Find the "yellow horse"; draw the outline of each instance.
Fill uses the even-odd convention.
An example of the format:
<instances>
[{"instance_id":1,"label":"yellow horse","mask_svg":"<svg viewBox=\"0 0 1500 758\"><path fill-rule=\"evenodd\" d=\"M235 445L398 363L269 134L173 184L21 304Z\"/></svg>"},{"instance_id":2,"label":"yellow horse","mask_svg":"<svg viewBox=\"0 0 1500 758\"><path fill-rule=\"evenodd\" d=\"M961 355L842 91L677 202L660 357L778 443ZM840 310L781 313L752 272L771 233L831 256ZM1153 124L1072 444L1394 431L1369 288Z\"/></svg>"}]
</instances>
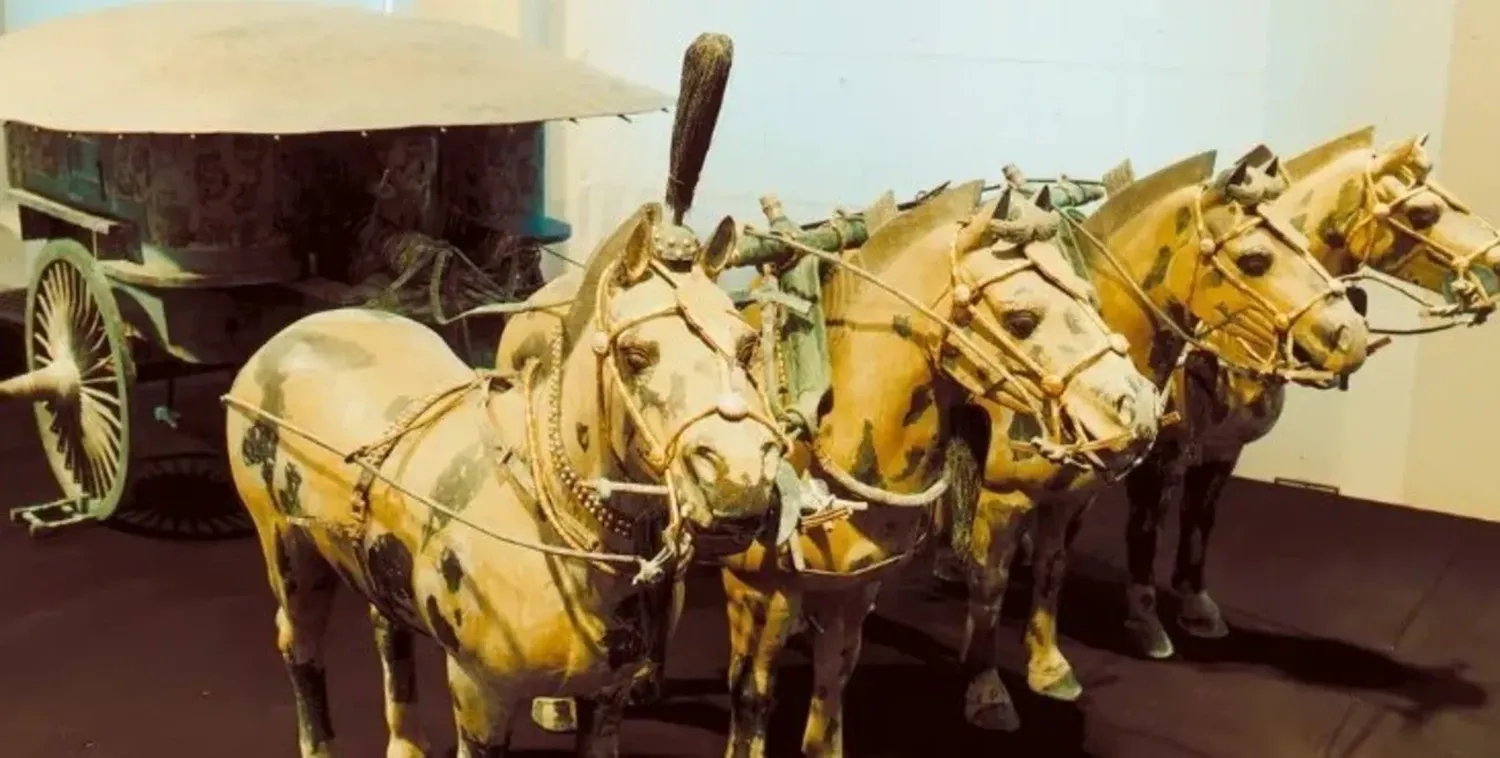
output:
<instances>
[{"instance_id":1,"label":"yellow horse","mask_svg":"<svg viewBox=\"0 0 1500 758\"><path fill-rule=\"evenodd\" d=\"M762 541L726 561L732 656L730 667L732 722L728 756L763 756L776 661L788 637L804 620L815 630L815 692L803 740L808 755L843 755L842 693L858 659L862 627L885 573L900 565L942 526L936 505L945 483L940 479L948 409L967 396L978 395L1037 418L1034 436L1018 442L1078 465L1122 473L1137 461L1155 435L1161 399L1128 362L1124 340L1107 332L1090 302L1093 294L1054 245L1058 216L1008 192L977 209L979 185L976 181L938 194L892 219L889 200L864 216L872 235L861 249L844 255L845 266L834 265L824 288L832 380L812 443L798 446L793 461L828 479L835 494L857 500L807 516L788 544L775 548ZM501 343L502 369L528 339L525 321L510 323ZM758 322L759 309L751 305L746 315ZM782 508L794 506L782 491Z\"/></svg>"},{"instance_id":2,"label":"yellow horse","mask_svg":"<svg viewBox=\"0 0 1500 758\"><path fill-rule=\"evenodd\" d=\"M1313 148L1282 164L1263 147L1257 150L1268 174L1280 177L1279 197L1266 209L1308 237L1311 254L1335 276L1353 277L1366 268L1434 293L1446 293L1449 303L1429 311L1440 316L1486 315L1495 308L1496 284L1495 267L1500 261L1500 233L1428 178L1433 166L1423 148L1425 136L1408 138L1376 150L1372 128L1363 128ZM1283 408L1284 387L1203 363L1187 365L1176 381L1189 406L1203 408L1190 442L1174 455L1154 455L1130 480L1128 627L1142 652L1157 659L1173 654L1172 642L1156 612L1154 566L1161 525L1173 500L1181 500L1179 545L1171 584L1184 600L1177 621L1184 631L1197 637L1219 638L1229 631L1205 586L1204 569L1218 498L1245 445L1268 434Z\"/></svg>"},{"instance_id":3,"label":"yellow horse","mask_svg":"<svg viewBox=\"0 0 1500 758\"><path fill-rule=\"evenodd\" d=\"M660 206L646 205L604 242L579 281L582 293L544 340L550 358L531 362L512 381L469 369L433 331L401 317L350 308L306 317L281 331L249 359L226 396L232 479L258 530L277 609L277 644L292 679L302 758L327 758L334 748L320 649L339 577L369 600L384 674L389 757L422 756L426 747L417 727L411 647L413 631L432 636L445 653L461 758L502 755L516 709L545 694L586 697L605 717L623 707L627 686L676 612L683 564L711 534L723 550L740 550L761 530L771 505L773 476L786 448L762 396L749 383L759 339L713 279L736 250L736 228L727 218L709 245L686 257L666 254ZM580 755L616 756L614 734L580 734Z\"/></svg>"},{"instance_id":4,"label":"yellow horse","mask_svg":"<svg viewBox=\"0 0 1500 758\"><path fill-rule=\"evenodd\" d=\"M1079 262L1097 287L1105 323L1128 339L1135 367L1165 389L1188 346L1209 350L1238 374L1324 382L1357 369L1364 362L1368 334L1363 320L1350 304L1341 285L1308 254L1298 234L1260 213L1272 182L1251 164L1251 153L1214 178L1215 152L1188 158L1120 189L1083 224L1072 229ZM1110 478L1047 460L1011 443L1033 433L1030 418L981 400L957 413L955 439L948 453L955 527L950 541L963 566L969 596L962 658L976 672L965 698L966 719L982 728L1014 730L1020 722L996 666L999 618L1012 557L1020 542L1023 520L1033 520L1033 604L1024 635L1028 656L1027 681L1030 689L1053 699L1075 700L1083 690L1057 641L1057 604L1067 564L1067 544L1084 512ZM1166 421L1148 461L1176 451L1195 426L1180 396L1172 395L1174 423ZM1222 348L1204 340L1207 333L1224 335ZM1145 481L1132 472L1130 482Z\"/></svg>"}]
</instances>

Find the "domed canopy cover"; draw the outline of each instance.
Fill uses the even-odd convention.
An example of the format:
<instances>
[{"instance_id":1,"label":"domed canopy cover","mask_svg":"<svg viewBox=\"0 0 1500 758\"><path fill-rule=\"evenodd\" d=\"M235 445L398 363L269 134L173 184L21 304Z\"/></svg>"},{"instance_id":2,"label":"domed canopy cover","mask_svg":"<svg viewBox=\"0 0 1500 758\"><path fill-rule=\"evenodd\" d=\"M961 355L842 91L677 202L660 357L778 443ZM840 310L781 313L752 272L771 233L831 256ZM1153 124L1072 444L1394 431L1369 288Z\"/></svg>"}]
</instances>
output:
<instances>
[{"instance_id":1,"label":"domed canopy cover","mask_svg":"<svg viewBox=\"0 0 1500 758\"><path fill-rule=\"evenodd\" d=\"M17 121L53 130L112 133L243 133L286 134L465 125L496 125L646 112L669 107L673 102L661 93L614 78L585 65L482 27L312 3L242 2L162 2L107 9L60 18L0 36L0 121Z\"/></svg>"}]
</instances>

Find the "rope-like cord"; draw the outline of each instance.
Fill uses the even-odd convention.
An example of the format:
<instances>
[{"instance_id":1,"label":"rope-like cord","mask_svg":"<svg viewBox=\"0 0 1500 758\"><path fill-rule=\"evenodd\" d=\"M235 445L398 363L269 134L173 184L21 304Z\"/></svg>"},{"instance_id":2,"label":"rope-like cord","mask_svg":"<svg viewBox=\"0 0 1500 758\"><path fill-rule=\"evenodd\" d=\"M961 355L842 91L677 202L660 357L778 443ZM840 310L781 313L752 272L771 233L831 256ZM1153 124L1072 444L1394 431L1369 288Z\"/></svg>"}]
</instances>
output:
<instances>
[{"instance_id":1,"label":"rope-like cord","mask_svg":"<svg viewBox=\"0 0 1500 758\"><path fill-rule=\"evenodd\" d=\"M412 490L384 474L375 466L354 456L355 451L349 452L342 451L313 433L278 415L270 413L238 398L226 394L220 398L222 403L252 417L271 423L348 462L405 496L429 508L490 538L513 546L563 558L611 564L630 565L637 567L639 581L645 582L654 581L653 571L660 571L653 562L639 556L585 551L559 547L503 535L464 517L461 513ZM488 380L481 378L467 381L458 391L469 392L488 386Z\"/></svg>"}]
</instances>

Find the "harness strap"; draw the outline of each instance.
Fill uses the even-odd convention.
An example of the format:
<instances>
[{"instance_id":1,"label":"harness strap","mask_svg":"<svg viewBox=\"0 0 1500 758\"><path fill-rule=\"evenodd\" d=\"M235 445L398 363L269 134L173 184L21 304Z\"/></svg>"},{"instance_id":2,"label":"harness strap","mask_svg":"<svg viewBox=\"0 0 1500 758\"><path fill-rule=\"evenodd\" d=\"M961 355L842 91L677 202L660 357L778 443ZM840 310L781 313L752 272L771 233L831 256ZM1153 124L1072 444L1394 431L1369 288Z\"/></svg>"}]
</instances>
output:
<instances>
[{"instance_id":1,"label":"harness strap","mask_svg":"<svg viewBox=\"0 0 1500 758\"><path fill-rule=\"evenodd\" d=\"M363 463L351 497L351 510L355 521L349 526L361 537L367 525L370 506L370 493L379 471L404 436L418 428L417 421L437 406L446 403L439 411L428 416L424 424L429 424L457 405L457 401L472 390L493 388L497 379L508 387L508 383L491 373L482 373L462 383L439 389L408 405L401 411L376 441L357 448L345 457L345 463Z\"/></svg>"}]
</instances>

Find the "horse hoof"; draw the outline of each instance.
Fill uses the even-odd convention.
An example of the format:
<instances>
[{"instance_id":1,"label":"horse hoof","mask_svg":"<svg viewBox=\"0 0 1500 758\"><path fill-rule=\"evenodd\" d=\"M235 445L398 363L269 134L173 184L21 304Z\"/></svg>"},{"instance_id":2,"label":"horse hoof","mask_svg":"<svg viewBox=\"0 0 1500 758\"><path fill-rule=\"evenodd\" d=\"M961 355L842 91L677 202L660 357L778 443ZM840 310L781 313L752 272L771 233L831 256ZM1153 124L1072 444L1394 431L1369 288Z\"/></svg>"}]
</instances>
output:
<instances>
[{"instance_id":1,"label":"horse hoof","mask_svg":"<svg viewBox=\"0 0 1500 758\"><path fill-rule=\"evenodd\" d=\"M427 753L424 747L412 741L397 738L393 738L388 745L385 758L426 758Z\"/></svg>"},{"instance_id":2,"label":"horse hoof","mask_svg":"<svg viewBox=\"0 0 1500 758\"><path fill-rule=\"evenodd\" d=\"M1150 659L1160 660L1171 658L1175 653L1174 645L1164 629L1159 622L1131 620L1126 625L1136 649Z\"/></svg>"},{"instance_id":3,"label":"horse hoof","mask_svg":"<svg viewBox=\"0 0 1500 758\"><path fill-rule=\"evenodd\" d=\"M1083 689L1073 670L1069 667L1063 675L1046 684L1039 687L1034 685L1030 687L1035 693L1051 699L1066 702L1074 702L1081 697Z\"/></svg>"},{"instance_id":4,"label":"horse hoof","mask_svg":"<svg viewBox=\"0 0 1500 758\"><path fill-rule=\"evenodd\" d=\"M532 702L532 722L545 731L562 734L576 732L577 726L575 701L571 698L535 698Z\"/></svg>"},{"instance_id":5,"label":"horse hoof","mask_svg":"<svg viewBox=\"0 0 1500 758\"><path fill-rule=\"evenodd\" d=\"M980 705L970 709L966 716L969 723L976 728L992 731L1009 732L1014 732L1020 729L1020 719L1012 703L1007 702Z\"/></svg>"},{"instance_id":6,"label":"horse hoof","mask_svg":"<svg viewBox=\"0 0 1500 758\"><path fill-rule=\"evenodd\" d=\"M1187 633L1200 639L1219 639L1228 635L1229 629L1216 602L1205 592L1198 592L1184 596L1180 613L1177 618L1177 623Z\"/></svg>"},{"instance_id":7,"label":"horse hoof","mask_svg":"<svg viewBox=\"0 0 1500 758\"><path fill-rule=\"evenodd\" d=\"M1013 732L1020 728L1020 720L1010 696L1000 679L995 669L988 669L971 683L965 697L965 719L974 727L994 731Z\"/></svg>"}]
</instances>

